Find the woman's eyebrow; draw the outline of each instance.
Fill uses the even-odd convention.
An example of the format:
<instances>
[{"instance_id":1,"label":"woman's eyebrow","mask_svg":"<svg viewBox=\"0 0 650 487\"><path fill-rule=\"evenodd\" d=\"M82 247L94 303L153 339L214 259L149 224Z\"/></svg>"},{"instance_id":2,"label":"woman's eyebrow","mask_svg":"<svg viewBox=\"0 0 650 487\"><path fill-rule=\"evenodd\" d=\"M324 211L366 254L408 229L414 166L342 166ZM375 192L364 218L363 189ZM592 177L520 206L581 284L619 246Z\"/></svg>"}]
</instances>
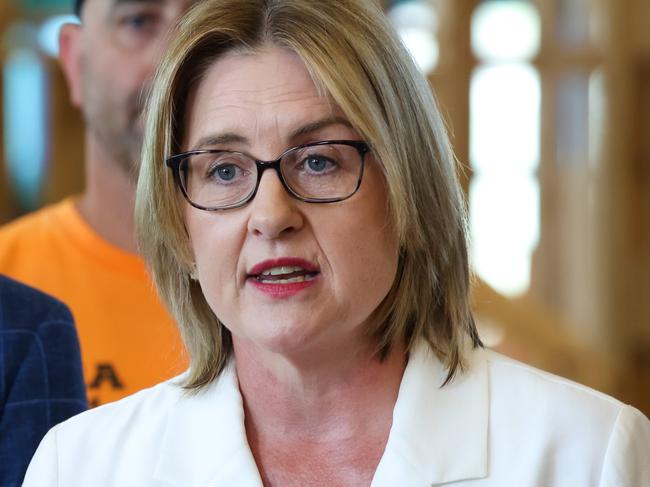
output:
<instances>
[{"instance_id":1,"label":"woman's eyebrow","mask_svg":"<svg viewBox=\"0 0 650 487\"><path fill-rule=\"evenodd\" d=\"M198 150L207 147L230 143L248 143L248 139L241 135L234 133L224 133L222 134L215 134L206 136L201 138L194 146L193 150Z\"/></svg>"},{"instance_id":2,"label":"woman's eyebrow","mask_svg":"<svg viewBox=\"0 0 650 487\"><path fill-rule=\"evenodd\" d=\"M336 116L324 118L307 124L300 127L291 132L289 139L293 140L303 136L333 125L343 125L349 128L353 129L352 125L345 117ZM214 134L203 137L195 144L192 150L198 150L207 147L230 143L236 143L249 144L249 138L236 133L228 132L221 134Z\"/></svg>"},{"instance_id":3,"label":"woman's eyebrow","mask_svg":"<svg viewBox=\"0 0 650 487\"><path fill-rule=\"evenodd\" d=\"M340 124L352 129L354 129L352 125L346 118L338 116L332 116L313 122L311 122L293 131L290 135L290 139L292 140L330 126Z\"/></svg>"}]
</instances>

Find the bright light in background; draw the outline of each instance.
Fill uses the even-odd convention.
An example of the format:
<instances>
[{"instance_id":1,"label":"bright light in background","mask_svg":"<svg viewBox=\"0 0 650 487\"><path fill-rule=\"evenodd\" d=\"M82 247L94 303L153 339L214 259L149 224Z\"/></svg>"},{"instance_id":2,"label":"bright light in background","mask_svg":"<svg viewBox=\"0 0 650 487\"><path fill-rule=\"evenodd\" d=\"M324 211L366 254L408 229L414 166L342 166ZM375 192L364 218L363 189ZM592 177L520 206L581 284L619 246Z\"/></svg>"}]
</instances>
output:
<instances>
[{"instance_id":1,"label":"bright light in background","mask_svg":"<svg viewBox=\"0 0 650 487\"><path fill-rule=\"evenodd\" d=\"M595 173L597 163L601 160L603 152L602 142L607 140L605 132L607 117L606 93L604 73L602 69L598 69L591 74L589 79L588 98L589 115L588 140L589 162L594 168ZM596 187L593 184L591 188Z\"/></svg>"},{"instance_id":2,"label":"bright light in background","mask_svg":"<svg viewBox=\"0 0 650 487\"><path fill-rule=\"evenodd\" d=\"M439 57L439 47L436 35L438 24L437 14L433 6L425 1L417 0L401 1L389 10L388 16L395 27L404 44L411 54L419 68L425 73L432 72L437 65Z\"/></svg>"},{"instance_id":3,"label":"bright light in background","mask_svg":"<svg viewBox=\"0 0 650 487\"><path fill-rule=\"evenodd\" d=\"M540 230L540 191L536 173L540 157L541 83L538 72L528 61L536 55L539 48L540 20L535 8L527 2L520 0L486 1L476 9L472 22L472 48L483 64L475 70L471 82L470 105L470 156L474 173L470 188L470 219L472 264L476 273L498 292L513 297L524 293L529 289L532 255L538 243Z\"/></svg>"},{"instance_id":4,"label":"bright light in background","mask_svg":"<svg viewBox=\"0 0 650 487\"><path fill-rule=\"evenodd\" d=\"M432 33L418 28L404 28L399 31L401 39L415 60L418 66L422 72L427 73L432 72L437 65L439 57L439 48L437 40Z\"/></svg>"},{"instance_id":5,"label":"bright light in background","mask_svg":"<svg viewBox=\"0 0 650 487\"><path fill-rule=\"evenodd\" d=\"M470 186L470 226L472 235L471 252L474 269L477 274L496 290L508 296L519 296L528 289L530 281L530 260L539 238L539 186L534 177L522 175L504 176L485 176L475 175Z\"/></svg>"},{"instance_id":6,"label":"bright light in background","mask_svg":"<svg viewBox=\"0 0 650 487\"><path fill-rule=\"evenodd\" d=\"M63 15L52 17L44 21L39 28L38 33L38 43L43 52L52 57L57 57L59 50L59 43L58 39L60 30L63 25L67 23L72 23L79 24L79 19L74 15Z\"/></svg>"},{"instance_id":7,"label":"bright light in background","mask_svg":"<svg viewBox=\"0 0 650 487\"><path fill-rule=\"evenodd\" d=\"M540 151L540 107L541 99L539 75L533 67L527 64L508 64L506 65L490 65L478 68L474 73L471 85L470 100L471 107L470 130L470 155L474 171L506 174L515 173L525 173L534 171L538 164Z\"/></svg>"},{"instance_id":8,"label":"bright light in background","mask_svg":"<svg viewBox=\"0 0 650 487\"><path fill-rule=\"evenodd\" d=\"M42 180L46 161L47 125L47 103L46 96L47 78L46 71L38 54L30 49L19 48L10 52L3 67L4 133L8 178L17 192L18 198L25 209L32 209L38 205Z\"/></svg>"},{"instance_id":9,"label":"bright light in background","mask_svg":"<svg viewBox=\"0 0 650 487\"><path fill-rule=\"evenodd\" d=\"M539 50L541 34L541 23L539 15L535 7L530 3L522 0L498 1L486 1L476 9L472 21L472 50L478 58L488 61L522 61L532 59Z\"/></svg>"}]
</instances>

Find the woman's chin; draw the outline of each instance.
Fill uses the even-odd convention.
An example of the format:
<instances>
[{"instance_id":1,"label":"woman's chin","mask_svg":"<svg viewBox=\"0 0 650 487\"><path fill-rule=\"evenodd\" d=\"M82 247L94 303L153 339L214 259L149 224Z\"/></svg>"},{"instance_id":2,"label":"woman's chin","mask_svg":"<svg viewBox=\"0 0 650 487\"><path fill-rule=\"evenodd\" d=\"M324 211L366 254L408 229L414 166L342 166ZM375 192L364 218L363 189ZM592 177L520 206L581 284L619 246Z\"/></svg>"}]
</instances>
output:
<instances>
[{"instance_id":1,"label":"woman's chin","mask_svg":"<svg viewBox=\"0 0 650 487\"><path fill-rule=\"evenodd\" d=\"M334 344L333 337L327 336L324 330L310 329L303 327L284 326L266 330L262 333L250 334L246 336L238 336L233 333L233 340L235 344L235 350L245 348L257 354L261 353L284 358L293 361L299 361L312 360L316 357L321 357L325 354L329 353L336 355L340 347Z\"/></svg>"}]
</instances>

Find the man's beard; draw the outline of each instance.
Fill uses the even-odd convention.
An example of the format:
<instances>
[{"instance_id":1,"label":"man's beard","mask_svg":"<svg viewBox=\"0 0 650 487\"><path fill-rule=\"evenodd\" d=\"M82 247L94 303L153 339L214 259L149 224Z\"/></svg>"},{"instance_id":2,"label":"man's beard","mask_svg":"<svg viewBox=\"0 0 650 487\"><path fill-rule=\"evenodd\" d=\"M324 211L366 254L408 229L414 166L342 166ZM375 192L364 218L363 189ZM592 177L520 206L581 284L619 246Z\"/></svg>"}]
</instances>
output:
<instances>
[{"instance_id":1,"label":"man's beard","mask_svg":"<svg viewBox=\"0 0 650 487\"><path fill-rule=\"evenodd\" d=\"M142 125L142 115L146 96L144 92L139 92L131 95L122 103L116 103L106 97L106 92L102 92L95 87L83 110L85 122L87 127L103 150L114 163L117 168L136 181L139 170L143 135Z\"/></svg>"}]
</instances>

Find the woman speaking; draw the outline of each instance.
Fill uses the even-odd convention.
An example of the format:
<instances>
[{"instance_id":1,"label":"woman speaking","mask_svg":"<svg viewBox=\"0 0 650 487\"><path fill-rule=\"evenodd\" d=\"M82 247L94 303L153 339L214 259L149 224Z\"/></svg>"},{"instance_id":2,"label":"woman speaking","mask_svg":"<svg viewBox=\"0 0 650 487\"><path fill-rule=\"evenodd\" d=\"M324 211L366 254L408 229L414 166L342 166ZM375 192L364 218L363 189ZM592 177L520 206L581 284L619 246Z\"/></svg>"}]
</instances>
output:
<instances>
[{"instance_id":1,"label":"woman speaking","mask_svg":"<svg viewBox=\"0 0 650 487\"><path fill-rule=\"evenodd\" d=\"M186 15L153 83L136 207L141 250L151 267L159 292L179 324L191 358L191 368L180 377L76 417L54 428L44 439L30 466L25 485L98 486L431 486L650 486L650 423L640 412L611 398L482 349L470 310L468 261L463 200L450 147L430 89L377 6L369 0L205 0Z\"/></svg>"}]
</instances>

